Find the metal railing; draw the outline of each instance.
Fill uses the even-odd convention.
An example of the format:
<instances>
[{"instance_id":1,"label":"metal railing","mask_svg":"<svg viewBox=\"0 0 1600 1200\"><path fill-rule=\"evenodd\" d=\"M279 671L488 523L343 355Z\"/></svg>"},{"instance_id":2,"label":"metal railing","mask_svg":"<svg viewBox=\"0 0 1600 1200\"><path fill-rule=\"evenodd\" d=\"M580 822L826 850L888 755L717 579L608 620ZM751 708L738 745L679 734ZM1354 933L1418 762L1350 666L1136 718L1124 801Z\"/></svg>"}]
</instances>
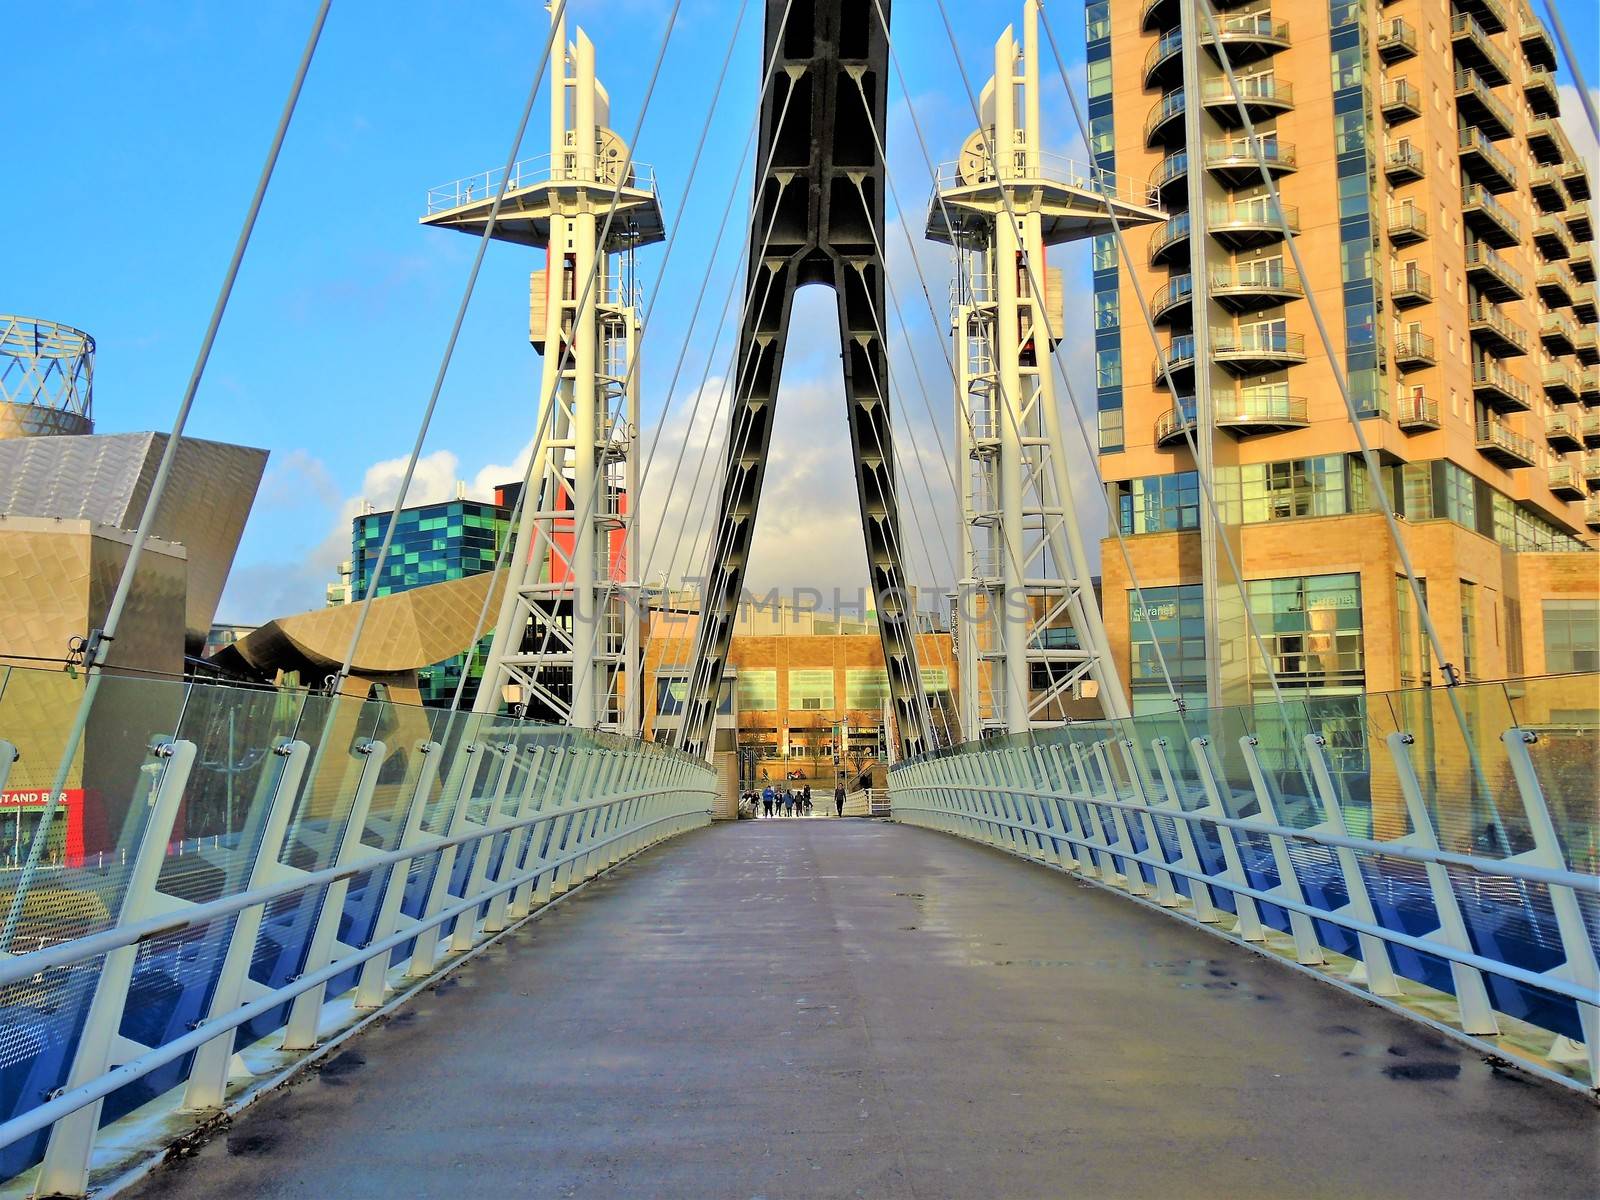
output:
<instances>
[{"instance_id":1,"label":"metal railing","mask_svg":"<svg viewBox=\"0 0 1600 1200\"><path fill-rule=\"evenodd\" d=\"M1600 985L1600 826L1593 796L1600 734L1593 703L1600 677L1590 674L1369 695L1311 696L1251 707L1164 713L1113 722L1097 721L954 746L898 765L889 774L893 819L964 836L1088 878L1292 961L1384 1004L1443 1022L1579 1086L1594 1088L1600 1068L1594 1032Z\"/></svg>"},{"instance_id":2,"label":"metal railing","mask_svg":"<svg viewBox=\"0 0 1600 1200\"><path fill-rule=\"evenodd\" d=\"M1006 180L1042 180L1097 194L1119 203L1143 207L1159 208L1159 198L1155 190L1134 178L1049 152L1037 153L1034 165L1020 147L1008 152L997 146L993 149L1002 164L1001 177ZM936 174L938 191L995 181L995 174L992 156L981 168L977 178L968 177L959 161L941 163ZM995 131L990 127L987 135L992 139Z\"/></svg>"},{"instance_id":3,"label":"metal railing","mask_svg":"<svg viewBox=\"0 0 1600 1200\"><path fill-rule=\"evenodd\" d=\"M176 1112L193 1111L197 1122L370 1012L559 894L650 844L708 821L713 780L706 765L662 746L558 726L301 692L106 676L66 794L31 811L33 852L1 870L0 1048L0 1180L39 1167L31 1186L40 1194L84 1194L99 1129L138 1110L144 1130L159 1111L166 1138L177 1135ZM79 681L60 673L13 669L0 671L0 794L25 797L54 770ZM265 1076L239 1078L235 1050Z\"/></svg>"},{"instance_id":4,"label":"metal railing","mask_svg":"<svg viewBox=\"0 0 1600 1200\"><path fill-rule=\"evenodd\" d=\"M621 162L599 161L597 154L587 156L589 161L579 162L575 151L558 157L547 153L518 161L509 169L510 181L506 188L507 195L539 184L555 182L594 183L656 193L657 185L653 166L634 161L626 179L620 179ZM432 215L472 203L493 199L507 175L505 168L496 168L429 189L427 196L427 214Z\"/></svg>"}]
</instances>

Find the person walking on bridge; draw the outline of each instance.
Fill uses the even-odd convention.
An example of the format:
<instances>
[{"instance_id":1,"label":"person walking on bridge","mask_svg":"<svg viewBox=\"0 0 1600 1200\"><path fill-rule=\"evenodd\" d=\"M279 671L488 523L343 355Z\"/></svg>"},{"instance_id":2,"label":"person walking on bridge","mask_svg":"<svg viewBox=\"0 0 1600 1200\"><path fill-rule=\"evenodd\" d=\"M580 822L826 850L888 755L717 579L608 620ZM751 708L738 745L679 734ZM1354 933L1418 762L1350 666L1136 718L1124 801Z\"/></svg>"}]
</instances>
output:
<instances>
[{"instance_id":1,"label":"person walking on bridge","mask_svg":"<svg viewBox=\"0 0 1600 1200\"><path fill-rule=\"evenodd\" d=\"M836 816L842 817L846 794L842 781L835 786L834 799L836 811Z\"/></svg>"},{"instance_id":2,"label":"person walking on bridge","mask_svg":"<svg viewBox=\"0 0 1600 1200\"><path fill-rule=\"evenodd\" d=\"M769 781L763 789L761 802L762 806L762 814L765 818L774 816L775 792Z\"/></svg>"},{"instance_id":3,"label":"person walking on bridge","mask_svg":"<svg viewBox=\"0 0 1600 1200\"><path fill-rule=\"evenodd\" d=\"M808 782L802 789L801 798L801 809L802 815L811 816L813 805L811 791L811 787Z\"/></svg>"}]
</instances>

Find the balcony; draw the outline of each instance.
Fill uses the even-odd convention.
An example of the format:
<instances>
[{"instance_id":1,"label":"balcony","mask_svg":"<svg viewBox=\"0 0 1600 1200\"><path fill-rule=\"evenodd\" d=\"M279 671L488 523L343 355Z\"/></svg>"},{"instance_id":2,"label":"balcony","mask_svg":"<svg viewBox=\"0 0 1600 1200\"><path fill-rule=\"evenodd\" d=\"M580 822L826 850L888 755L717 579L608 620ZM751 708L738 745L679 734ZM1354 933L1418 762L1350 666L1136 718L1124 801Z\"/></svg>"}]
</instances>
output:
<instances>
[{"instance_id":1,"label":"balcony","mask_svg":"<svg viewBox=\"0 0 1600 1200\"><path fill-rule=\"evenodd\" d=\"M1547 399L1556 404L1561 404L1576 401L1579 397L1577 374L1564 364L1547 362L1542 366L1541 377L1542 388Z\"/></svg>"},{"instance_id":2,"label":"balcony","mask_svg":"<svg viewBox=\"0 0 1600 1200\"><path fill-rule=\"evenodd\" d=\"M1273 73L1239 78L1240 94L1237 98L1225 79L1206 81L1202 88L1202 103L1219 123L1230 128L1240 128L1244 123L1239 111L1241 101L1252 122L1269 119L1293 108L1293 89L1291 84L1278 81Z\"/></svg>"},{"instance_id":3,"label":"balcony","mask_svg":"<svg viewBox=\"0 0 1600 1200\"><path fill-rule=\"evenodd\" d=\"M1202 16L1199 22L1202 44L1221 60L1215 49L1218 44L1225 48L1230 65L1241 65L1264 58L1291 45L1288 22L1274 21L1271 11L1257 13L1218 17L1216 21L1216 38L1212 36L1210 23Z\"/></svg>"},{"instance_id":4,"label":"balcony","mask_svg":"<svg viewBox=\"0 0 1600 1200\"><path fill-rule=\"evenodd\" d=\"M1594 454L1588 454L1581 459L1581 472L1588 490L1593 491L1600 490L1600 455Z\"/></svg>"},{"instance_id":5,"label":"balcony","mask_svg":"<svg viewBox=\"0 0 1600 1200\"><path fill-rule=\"evenodd\" d=\"M1590 530L1600 531L1600 501L1591 500L1586 503L1584 511L1584 522Z\"/></svg>"},{"instance_id":6,"label":"balcony","mask_svg":"<svg viewBox=\"0 0 1600 1200\"><path fill-rule=\"evenodd\" d=\"M1600 372L1592 369L1580 373L1577 380L1579 397L1586 406L1600 405ZM1584 426L1586 441L1590 435L1589 417L1586 417ZM1600 434L1600 414L1596 414L1596 431Z\"/></svg>"},{"instance_id":7,"label":"balcony","mask_svg":"<svg viewBox=\"0 0 1600 1200\"><path fill-rule=\"evenodd\" d=\"M1501 194L1515 189L1518 175L1515 165L1495 148L1489 140L1475 127L1463 127L1458 132L1458 144L1463 172L1491 193Z\"/></svg>"},{"instance_id":8,"label":"balcony","mask_svg":"<svg viewBox=\"0 0 1600 1200\"><path fill-rule=\"evenodd\" d=\"M1455 93L1459 115L1463 123L1475 125L1482 129L1491 140L1501 140L1510 137L1515 126L1511 110L1491 90L1490 85L1473 69L1457 69L1455 73Z\"/></svg>"},{"instance_id":9,"label":"balcony","mask_svg":"<svg viewBox=\"0 0 1600 1200\"><path fill-rule=\"evenodd\" d=\"M1575 244L1585 244L1594 240L1594 229L1590 206L1586 201L1572 205L1565 213L1564 218L1569 235Z\"/></svg>"},{"instance_id":10,"label":"balcony","mask_svg":"<svg viewBox=\"0 0 1600 1200\"><path fill-rule=\"evenodd\" d=\"M1169 76L1181 77L1182 49L1181 27L1174 27L1160 38L1147 54L1143 69L1144 87L1148 89L1170 82Z\"/></svg>"},{"instance_id":11,"label":"balcony","mask_svg":"<svg viewBox=\"0 0 1600 1200\"><path fill-rule=\"evenodd\" d=\"M1462 209L1465 222L1481 241L1500 248L1516 245L1521 239L1520 222L1480 184L1469 183L1462 186ZM1554 221L1547 217L1544 221Z\"/></svg>"},{"instance_id":12,"label":"balcony","mask_svg":"<svg viewBox=\"0 0 1600 1200\"><path fill-rule=\"evenodd\" d=\"M1274 243L1283 239L1283 228L1286 223L1291 233L1298 234L1300 229L1298 207L1284 205L1281 212L1267 198L1232 202L1212 202L1206 206L1207 231L1220 243L1235 250Z\"/></svg>"},{"instance_id":13,"label":"balcony","mask_svg":"<svg viewBox=\"0 0 1600 1200\"><path fill-rule=\"evenodd\" d=\"M1525 287L1522 275L1511 267L1491 248L1481 242L1469 241L1466 246L1465 263L1469 279L1484 296L1496 300L1522 299Z\"/></svg>"},{"instance_id":14,"label":"balcony","mask_svg":"<svg viewBox=\"0 0 1600 1200\"><path fill-rule=\"evenodd\" d=\"M1378 36L1377 48L1380 57L1384 63L1392 63L1415 57L1418 52L1418 42L1415 29L1403 18L1391 18L1381 24Z\"/></svg>"},{"instance_id":15,"label":"balcony","mask_svg":"<svg viewBox=\"0 0 1600 1200\"><path fill-rule=\"evenodd\" d=\"M1420 117L1422 109L1422 101L1419 91L1407 80L1401 79L1382 84L1381 109L1389 124L1396 125Z\"/></svg>"},{"instance_id":16,"label":"balcony","mask_svg":"<svg viewBox=\"0 0 1600 1200\"><path fill-rule=\"evenodd\" d=\"M1551 165L1560 164L1576 159L1559 124L1559 118L1542 117L1533 121L1528 128L1527 140L1529 148L1540 163Z\"/></svg>"},{"instance_id":17,"label":"balcony","mask_svg":"<svg viewBox=\"0 0 1600 1200\"><path fill-rule=\"evenodd\" d=\"M1186 432L1196 429L1196 410L1194 397L1182 397L1177 405L1163 413L1156 421L1154 434L1156 447L1163 448L1175 444L1187 443Z\"/></svg>"},{"instance_id":18,"label":"balcony","mask_svg":"<svg viewBox=\"0 0 1600 1200\"><path fill-rule=\"evenodd\" d=\"M1437 361L1435 342L1432 337L1417 330L1404 330L1395 332L1393 360L1401 374L1435 365Z\"/></svg>"},{"instance_id":19,"label":"balcony","mask_svg":"<svg viewBox=\"0 0 1600 1200\"><path fill-rule=\"evenodd\" d=\"M1488 359L1478 358L1472 362L1473 393L1475 398L1498 411L1515 412L1530 411L1529 387L1498 364Z\"/></svg>"},{"instance_id":20,"label":"balcony","mask_svg":"<svg viewBox=\"0 0 1600 1200\"><path fill-rule=\"evenodd\" d=\"M1568 263L1571 273L1576 280L1586 283L1592 283L1596 281L1595 259L1590 253L1575 254Z\"/></svg>"},{"instance_id":21,"label":"balcony","mask_svg":"<svg viewBox=\"0 0 1600 1200\"><path fill-rule=\"evenodd\" d=\"M1391 243L1396 246L1403 246L1420 242L1428 237L1428 222L1424 211L1411 205L1398 205L1389 207L1387 217L1387 230Z\"/></svg>"},{"instance_id":22,"label":"balcony","mask_svg":"<svg viewBox=\"0 0 1600 1200\"><path fill-rule=\"evenodd\" d=\"M1193 282L1191 274L1183 274L1172 278L1155 293L1151 303L1152 319L1159 324L1168 322L1170 318L1178 316L1181 309L1184 323L1188 324L1188 311L1193 295Z\"/></svg>"},{"instance_id":23,"label":"balcony","mask_svg":"<svg viewBox=\"0 0 1600 1200\"><path fill-rule=\"evenodd\" d=\"M1551 70L1543 68L1533 68L1524 75L1523 86L1525 99L1536 116L1549 117L1559 117L1559 98L1558 85L1554 74Z\"/></svg>"},{"instance_id":24,"label":"balcony","mask_svg":"<svg viewBox=\"0 0 1600 1200\"><path fill-rule=\"evenodd\" d=\"M1255 264L1245 263L1229 267L1214 268L1209 275L1211 297L1232 313L1249 312L1280 305L1304 296L1304 288L1297 272L1283 267L1281 261Z\"/></svg>"},{"instance_id":25,"label":"balcony","mask_svg":"<svg viewBox=\"0 0 1600 1200\"><path fill-rule=\"evenodd\" d=\"M1574 352L1579 361L1590 367L1600 364L1600 341L1597 341L1597 330L1592 324L1576 332L1574 339Z\"/></svg>"},{"instance_id":26,"label":"balcony","mask_svg":"<svg viewBox=\"0 0 1600 1200\"><path fill-rule=\"evenodd\" d=\"M1592 199L1590 184L1586 167L1582 162L1573 161L1561 164L1558 168L1566 191L1574 201L1586 201Z\"/></svg>"},{"instance_id":27,"label":"balcony","mask_svg":"<svg viewBox=\"0 0 1600 1200\"><path fill-rule=\"evenodd\" d=\"M1560 498L1572 500L1583 499L1588 492L1578 470L1570 464L1562 463L1547 468L1547 483L1552 494Z\"/></svg>"},{"instance_id":28,"label":"balcony","mask_svg":"<svg viewBox=\"0 0 1600 1200\"><path fill-rule=\"evenodd\" d=\"M1578 420L1578 430L1584 447L1590 449L1600 447L1600 411L1582 413Z\"/></svg>"},{"instance_id":29,"label":"balcony","mask_svg":"<svg viewBox=\"0 0 1600 1200\"><path fill-rule=\"evenodd\" d=\"M1454 6L1458 11L1470 13L1475 16L1485 29L1492 33L1504 32L1508 26L1507 12L1498 0L1454 0Z\"/></svg>"},{"instance_id":30,"label":"balcony","mask_svg":"<svg viewBox=\"0 0 1600 1200\"><path fill-rule=\"evenodd\" d=\"M1473 342L1498 358L1504 358L1525 355L1528 350L1528 338L1525 330L1507 317L1499 307L1484 300L1475 298L1469 302L1469 335Z\"/></svg>"},{"instance_id":31,"label":"balcony","mask_svg":"<svg viewBox=\"0 0 1600 1200\"><path fill-rule=\"evenodd\" d=\"M1184 135L1184 116L1186 109L1186 92L1181 87L1162 95L1152 108L1146 120L1144 132L1146 148L1156 148L1164 145L1170 140L1181 140Z\"/></svg>"},{"instance_id":32,"label":"balcony","mask_svg":"<svg viewBox=\"0 0 1600 1200\"><path fill-rule=\"evenodd\" d=\"M1540 19L1524 6L1519 14L1519 35L1524 56L1530 64L1553 72L1557 66L1556 50L1552 38Z\"/></svg>"},{"instance_id":33,"label":"balcony","mask_svg":"<svg viewBox=\"0 0 1600 1200\"><path fill-rule=\"evenodd\" d=\"M1538 220L1534 229L1534 240L1541 254L1547 262L1563 261L1573 257L1573 246L1562 221L1555 216L1543 215Z\"/></svg>"},{"instance_id":34,"label":"balcony","mask_svg":"<svg viewBox=\"0 0 1600 1200\"><path fill-rule=\"evenodd\" d=\"M1440 428L1440 411L1437 402L1425 396L1413 394L1408 394L1400 397L1397 405L1396 420L1401 430L1408 433L1416 433L1432 431Z\"/></svg>"},{"instance_id":35,"label":"balcony","mask_svg":"<svg viewBox=\"0 0 1600 1200\"><path fill-rule=\"evenodd\" d=\"M1192 335L1183 335L1172 339L1158 354L1153 370L1153 382L1156 387L1167 388L1167 374L1177 379L1194 369L1196 351L1195 340Z\"/></svg>"},{"instance_id":36,"label":"balcony","mask_svg":"<svg viewBox=\"0 0 1600 1200\"><path fill-rule=\"evenodd\" d=\"M1239 374L1252 374L1306 362L1304 335L1262 327L1247 326L1238 330L1220 329L1212 330L1212 351L1215 362Z\"/></svg>"},{"instance_id":37,"label":"balcony","mask_svg":"<svg viewBox=\"0 0 1600 1200\"><path fill-rule=\"evenodd\" d=\"M1492 87L1505 86L1511 79L1510 63L1502 52L1494 46L1488 33L1473 16L1464 12L1455 12L1451 19L1451 39L1456 61L1459 65L1475 69Z\"/></svg>"},{"instance_id":38,"label":"balcony","mask_svg":"<svg viewBox=\"0 0 1600 1200\"><path fill-rule=\"evenodd\" d=\"M1479 420L1476 429L1476 448L1487 458L1508 469L1524 468L1533 465L1535 457L1534 447L1530 440L1514 432L1496 419Z\"/></svg>"},{"instance_id":39,"label":"balcony","mask_svg":"<svg viewBox=\"0 0 1600 1200\"><path fill-rule=\"evenodd\" d=\"M1553 309L1572 306L1572 296L1578 287L1567 266L1549 265L1539 269L1536 278L1536 289L1546 306Z\"/></svg>"},{"instance_id":40,"label":"balcony","mask_svg":"<svg viewBox=\"0 0 1600 1200\"><path fill-rule=\"evenodd\" d=\"M1583 443L1578 419L1570 412L1559 410L1549 413L1546 418L1545 431L1546 439L1552 449L1563 453L1582 448Z\"/></svg>"},{"instance_id":41,"label":"balcony","mask_svg":"<svg viewBox=\"0 0 1600 1200\"><path fill-rule=\"evenodd\" d=\"M1535 167L1530 176L1530 189L1541 210L1547 213L1559 213L1566 209L1571 202L1560 166L1540 165Z\"/></svg>"},{"instance_id":42,"label":"balcony","mask_svg":"<svg viewBox=\"0 0 1600 1200\"><path fill-rule=\"evenodd\" d=\"M1149 185L1157 191L1163 204L1179 203L1187 193L1188 154L1186 150L1177 150L1164 157L1152 173Z\"/></svg>"},{"instance_id":43,"label":"balcony","mask_svg":"<svg viewBox=\"0 0 1600 1200\"><path fill-rule=\"evenodd\" d=\"M1276 178L1295 170L1297 157L1294 145L1282 142L1273 133L1252 138L1207 139L1205 146L1205 166L1217 177L1232 186L1239 186L1259 181L1263 165Z\"/></svg>"},{"instance_id":44,"label":"balcony","mask_svg":"<svg viewBox=\"0 0 1600 1200\"><path fill-rule=\"evenodd\" d=\"M1191 231L1191 215L1186 211L1175 214L1154 232L1149 243L1149 260L1152 267L1160 266L1188 256L1188 243Z\"/></svg>"},{"instance_id":45,"label":"balcony","mask_svg":"<svg viewBox=\"0 0 1600 1200\"><path fill-rule=\"evenodd\" d=\"M1399 185L1421 179L1425 172L1425 164L1421 151L1409 141L1401 141L1388 147L1384 157L1384 166L1385 174L1391 184Z\"/></svg>"},{"instance_id":46,"label":"balcony","mask_svg":"<svg viewBox=\"0 0 1600 1200\"><path fill-rule=\"evenodd\" d=\"M1411 308L1430 302L1433 296L1431 276L1414 264L1409 263L1395 269L1391 274L1390 287L1390 298L1395 307L1402 310Z\"/></svg>"},{"instance_id":47,"label":"balcony","mask_svg":"<svg viewBox=\"0 0 1600 1200\"><path fill-rule=\"evenodd\" d=\"M1177 0L1145 0L1141 12L1140 28L1143 32L1152 32L1165 28L1178 20L1178 7Z\"/></svg>"},{"instance_id":48,"label":"balcony","mask_svg":"<svg viewBox=\"0 0 1600 1200\"><path fill-rule=\"evenodd\" d=\"M1306 400L1302 397L1270 395L1238 394L1216 396L1215 401L1217 427L1239 437L1304 428L1309 424Z\"/></svg>"},{"instance_id":49,"label":"balcony","mask_svg":"<svg viewBox=\"0 0 1600 1200\"><path fill-rule=\"evenodd\" d=\"M1592 282L1577 288L1572 292L1571 307L1576 318L1587 324L1594 324L1597 320L1596 287Z\"/></svg>"},{"instance_id":50,"label":"balcony","mask_svg":"<svg viewBox=\"0 0 1600 1200\"><path fill-rule=\"evenodd\" d=\"M1577 332L1570 320L1558 313L1550 312L1543 315L1540 322L1540 338L1547 352L1554 356L1574 354Z\"/></svg>"}]
</instances>

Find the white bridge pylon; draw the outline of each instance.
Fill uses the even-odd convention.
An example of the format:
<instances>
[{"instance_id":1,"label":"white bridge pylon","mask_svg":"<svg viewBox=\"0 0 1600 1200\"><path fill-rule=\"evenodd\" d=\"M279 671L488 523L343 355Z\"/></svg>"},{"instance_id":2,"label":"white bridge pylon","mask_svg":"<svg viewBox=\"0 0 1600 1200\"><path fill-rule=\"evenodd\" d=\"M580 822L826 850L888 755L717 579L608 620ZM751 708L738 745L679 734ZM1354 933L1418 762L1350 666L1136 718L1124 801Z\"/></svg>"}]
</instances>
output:
<instances>
[{"instance_id":1,"label":"white bridge pylon","mask_svg":"<svg viewBox=\"0 0 1600 1200\"><path fill-rule=\"evenodd\" d=\"M958 161L941 168L926 236L952 245L956 268L952 304L963 576L956 589L962 729L968 738L1062 723L1066 698L1084 694L1083 680L1092 679L1107 717L1127 716L1127 704L1092 587L1091 569L1074 504L1052 376L1054 350L1066 333L1059 268L1048 268L1045 247L1110 231L1110 206L1124 223L1145 223L1161 217L1145 190L1122 189L1113 178L1045 155L1040 117L1038 0L1026 0L1020 47L1010 26L995 44L995 73L980 97L984 127L970 136Z\"/></svg>"},{"instance_id":2,"label":"white bridge pylon","mask_svg":"<svg viewBox=\"0 0 1600 1200\"><path fill-rule=\"evenodd\" d=\"M546 248L546 267L531 277L530 340L542 356L536 445L509 560L509 576L474 710L496 712L503 702L522 703L529 715L582 728L637 734L641 719L637 505L638 489L639 372L634 364L642 329L632 253L665 237L654 181L648 169L633 163L623 140L609 128L609 96L596 77L594 45L580 28L568 43L564 18L556 21L551 68L550 153L515 165L491 234L496 239ZM425 223L482 235L503 180L497 170L432 191Z\"/></svg>"}]
</instances>

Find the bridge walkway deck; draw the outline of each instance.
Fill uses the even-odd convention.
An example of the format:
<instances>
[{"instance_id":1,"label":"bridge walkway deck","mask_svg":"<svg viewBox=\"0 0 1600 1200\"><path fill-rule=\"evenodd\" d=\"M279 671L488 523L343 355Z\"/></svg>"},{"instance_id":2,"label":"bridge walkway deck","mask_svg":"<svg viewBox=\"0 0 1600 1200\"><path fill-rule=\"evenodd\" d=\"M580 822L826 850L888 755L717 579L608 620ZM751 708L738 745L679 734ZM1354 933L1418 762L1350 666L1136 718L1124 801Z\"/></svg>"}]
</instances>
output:
<instances>
[{"instance_id":1,"label":"bridge walkway deck","mask_svg":"<svg viewBox=\"0 0 1600 1200\"><path fill-rule=\"evenodd\" d=\"M260 1102L192 1158L160 1170L132 1192L141 1198L510 1197L1157 1197L1592 1195L1600 1120L1583 1098L1497 1072L1471 1052L1413 1023L1076 880L934 832L870 822L798 820L722 825L666 844L574 895L292 1085Z\"/></svg>"}]
</instances>

